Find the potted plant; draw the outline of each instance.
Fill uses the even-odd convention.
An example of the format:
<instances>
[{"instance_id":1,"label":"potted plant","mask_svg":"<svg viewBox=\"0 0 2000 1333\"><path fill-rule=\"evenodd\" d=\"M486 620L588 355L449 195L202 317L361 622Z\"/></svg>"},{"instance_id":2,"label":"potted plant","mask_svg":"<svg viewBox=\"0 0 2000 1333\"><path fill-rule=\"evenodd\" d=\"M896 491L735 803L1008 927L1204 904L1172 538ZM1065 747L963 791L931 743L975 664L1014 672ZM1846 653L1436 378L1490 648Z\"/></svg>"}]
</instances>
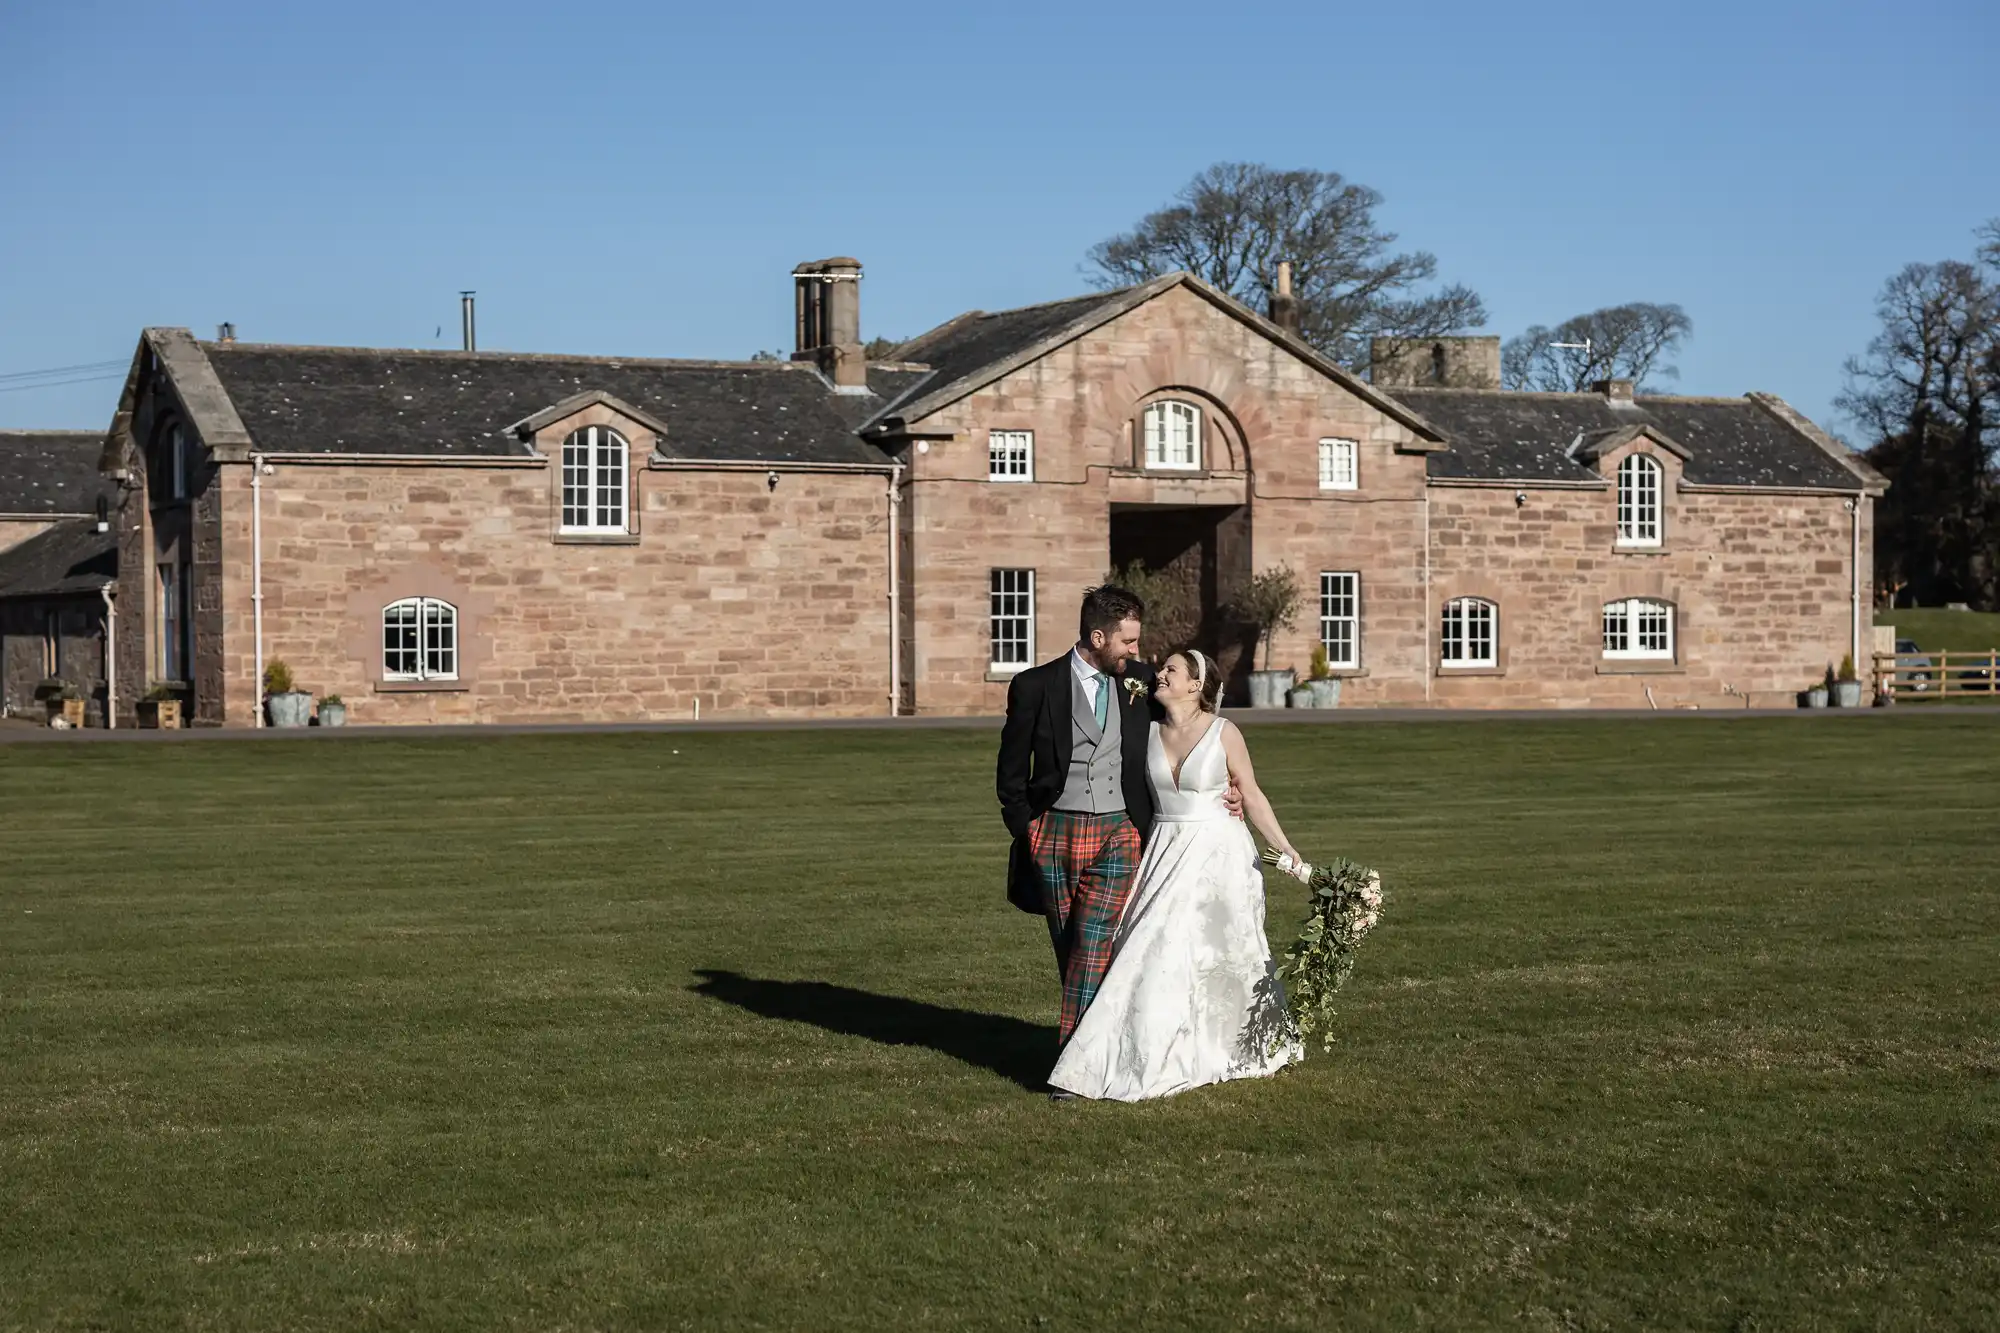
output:
<instances>
[{"instance_id":1,"label":"potted plant","mask_svg":"<svg viewBox=\"0 0 2000 1333\"><path fill-rule=\"evenodd\" d=\"M1280 564L1253 576L1244 592L1232 607L1237 618L1254 628L1264 651L1265 669L1250 672L1251 707L1256 708L1285 707L1286 694L1294 685L1296 674L1292 669L1272 670L1269 665L1276 632L1294 627L1302 596L1296 576L1289 567Z\"/></svg>"},{"instance_id":2,"label":"potted plant","mask_svg":"<svg viewBox=\"0 0 2000 1333\"><path fill-rule=\"evenodd\" d=\"M292 673L288 665L279 659L266 664L265 685L270 725L280 728L300 728L309 724L312 699L311 693L296 689Z\"/></svg>"},{"instance_id":3,"label":"potted plant","mask_svg":"<svg viewBox=\"0 0 2000 1333\"><path fill-rule=\"evenodd\" d=\"M329 694L320 700L317 712L318 724L323 727L343 727L346 721L346 710L343 698L337 694Z\"/></svg>"},{"instance_id":4,"label":"potted plant","mask_svg":"<svg viewBox=\"0 0 2000 1333\"><path fill-rule=\"evenodd\" d=\"M181 700L175 687L164 684L155 684L137 703L137 714L141 728L164 729L180 729L182 725Z\"/></svg>"},{"instance_id":5,"label":"potted plant","mask_svg":"<svg viewBox=\"0 0 2000 1333\"><path fill-rule=\"evenodd\" d=\"M85 699L80 690L69 681L49 677L38 684L35 697L44 703L50 725L77 728L83 727L85 712Z\"/></svg>"},{"instance_id":6,"label":"potted plant","mask_svg":"<svg viewBox=\"0 0 2000 1333\"><path fill-rule=\"evenodd\" d=\"M1808 708L1819 709L1826 708L1829 703L1829 692L1827 680L1831 678L1829 671L1828 678L1813 682L1800 696L1801 706Z\"/></svg>"},{"instance_id":7,"label":"potted plant","mask_svg":"<svg viewBox=\"0 0 2000 1333\"><path fill-rule=\"evenodd\" d=\"M1299 681L1285 692L1286 706L1293 709L1311 709L1316 707L1315 696L1309 681ZM1296 680L1296 670L1289 670L1286 674L1290 675Z\"/></svg>"},{"instance_id":8,"label":"potted plant","mask_svg":"<svg viewBox=\"0 0 2000 1333\"><path fill-rule=\"evenodd\" d=\"M1834 706L1846 708L1860 707L1861 703L1861 683L1857 676L1854 662L1851 653L1843 656L1837 675L1831 680L1831 695Z\"/></svg>"},{"instance_id":9,"label":"potted plant","mask_svg":"<svg viewBox=\"0 0 2000 1333\"><path fill-rule=\"evenodd\" d=\"M1315 645L1309 683L1313 698L1312 707L1322 709L1332 709L1338 706L1342 685L1341 679L1332 675L1329 659L1324 644Z\"/></svg>"}]
</instances>

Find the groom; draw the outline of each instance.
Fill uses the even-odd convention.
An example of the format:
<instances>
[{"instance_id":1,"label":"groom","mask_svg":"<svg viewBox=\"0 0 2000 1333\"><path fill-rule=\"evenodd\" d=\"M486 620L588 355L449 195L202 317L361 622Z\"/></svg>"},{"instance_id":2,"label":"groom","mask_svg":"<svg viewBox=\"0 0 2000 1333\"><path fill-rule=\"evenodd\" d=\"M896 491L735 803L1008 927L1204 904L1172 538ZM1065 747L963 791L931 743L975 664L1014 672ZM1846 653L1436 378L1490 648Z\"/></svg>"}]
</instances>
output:
<instances>
[{"instance_id":1,"label":"groom","mask_svg":"<svg viewBox=\"0 0 2000 1333\"><path fill-rule=\"evenodd\" d=\"M1003 820L1012 837L1007 895L1015 907L1046 916L1062 980L1058 1041L1066 1044L1109 967L1115 928L1134 885L1144 841L1154 821L1154 800L1147 772L1154 672L1137 658L1144 607L1139 597L1124 588L1108 585L1089 590L1082 601L1078 643L1059 659L1020 672L1011 680L995 781ZM1232 813L1240 813L1240 797L1232 784L1227 800Z\"/></svg>"}]
</instances>

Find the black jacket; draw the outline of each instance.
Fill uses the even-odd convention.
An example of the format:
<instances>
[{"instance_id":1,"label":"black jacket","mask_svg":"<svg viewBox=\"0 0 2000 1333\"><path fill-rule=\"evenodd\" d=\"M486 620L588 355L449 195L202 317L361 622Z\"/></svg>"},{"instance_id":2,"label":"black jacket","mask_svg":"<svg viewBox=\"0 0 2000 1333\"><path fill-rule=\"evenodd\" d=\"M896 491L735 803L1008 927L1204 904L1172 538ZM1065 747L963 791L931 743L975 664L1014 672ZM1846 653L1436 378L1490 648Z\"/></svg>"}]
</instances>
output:
<instances>
[{"instance_id":1,"label":"black jacket","mask_svg":"<svg viewBox=\"0 0 2000 1333\"><path fill-rule=\"evenodd\" d=\"M1041 914L1045 909L1030 860L1029 833L1033 821L1052 807L1064 791L1072 750L1072 652L1066 652L1056 660L1021 671L1011 681L996 770L996 788L1003 820L1013 839L1008 872L1008 899L1021 910ZM1149 834L1154 816L1153 796L1147 774L1147 746L1154 713L1151 694L1155 673L1136 659L1127 662L1124 676L1113 678L1113 706L1120 708L1123 783L1127 814L1143 839ZM1144 687L1135 691L1125 685L1134 680Z\"/></svg>"}]
</instances>

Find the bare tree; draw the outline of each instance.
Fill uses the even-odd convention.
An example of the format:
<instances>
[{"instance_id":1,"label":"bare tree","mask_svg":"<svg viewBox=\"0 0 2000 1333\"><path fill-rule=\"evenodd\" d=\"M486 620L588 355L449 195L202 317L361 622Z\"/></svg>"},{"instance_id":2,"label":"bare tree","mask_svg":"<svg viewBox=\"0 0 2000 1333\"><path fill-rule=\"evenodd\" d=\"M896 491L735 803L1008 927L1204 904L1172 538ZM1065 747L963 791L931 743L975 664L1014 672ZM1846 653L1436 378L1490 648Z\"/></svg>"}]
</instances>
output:
<instances>
[{"instance_id":1,"label":"bare tree","mask_svg":"<svg viewBox=\"0 0 2000 1333\"><path fill-rule=\"evenodd\" d=\"M1502 382L1509 389L1577 393L1600 381L1624 378L1651 389L1645 382L1650 374L1677 380L1678 367L1664 362L1692 333L1692 322L1680 305L1637 302L1600 309L1574 317L1551 329L1537 324L1509 341L1502 348Z\"/></svg>"},{"instance_id":2,"label":"bare tree","mask_svg":"<svg viewBox=\"0 0 2000 1333\"><path fill-rule=\"evenodd\" d=\"M1350 368L1366 365L1368 339L1376 335L1426 337L1482 326L1487 316L1478 294L1461 284L1420 292L1436 276L1436 257L1424 252L1395 252L1396 235L1378 227L1373 217L1382 195L1332 172L1275 169L1257 163L1217 163L1194 177L1168 206L1145 216L1133 230L1099 243L1088 253L1088 272L1101 288L1129 285L1182 269L1262 310L1280 261L1291 262L1302 337Z\"/></svg>"},{"instance_id":3,"label":"bare tree","mask_svg":"<svg viewBox=\"0 0 2000 1333\"><path fill-rule=\"evenodd\" d=\"M1907 586L1920 605L1962 600L1990 608L2000 601L2000 479L1996 479L1996 459L2000 459L2000 284L1972 262L1911 264L1887 281L1877 302L1881 328L1863 356L1849 359L1838 405L1873 442L1866 455L1893 483L1877 514L1876 581ZM2000 271L2000 228L1988 223L1978 257L1990 268Z\"/></svg>"}]
</instances>

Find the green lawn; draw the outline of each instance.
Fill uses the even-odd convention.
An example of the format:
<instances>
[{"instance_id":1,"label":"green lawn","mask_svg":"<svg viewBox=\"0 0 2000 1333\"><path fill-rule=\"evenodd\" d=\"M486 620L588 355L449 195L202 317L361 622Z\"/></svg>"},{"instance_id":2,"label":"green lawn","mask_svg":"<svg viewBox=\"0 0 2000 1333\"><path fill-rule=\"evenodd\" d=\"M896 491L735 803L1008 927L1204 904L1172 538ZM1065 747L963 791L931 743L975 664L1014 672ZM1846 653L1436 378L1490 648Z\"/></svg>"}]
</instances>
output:
<instances>
[{"instance_id":1,"label":"green lawn","mask_svg":"<svg viewBox=\"0 0 2000 1333\"><path fill-rule=\"evenodd\" d=\"M1282 1076L1142 1106L1054 1105L1029 1091L1050 1063L1055 985L1043 927L1004 904L989 736L973 731L494 737L0 746L0 1328L1069 1328L1977 1329L2000 1319L2000 718L1899 712L1844 719L1492 721L1256 729L1251 746L1296 842L1382 867L1393 897L1350 988L1341 1050ZM1282 938L1302 899L1276 894L1272 932Z\"/></svg>"},{"instance_id":2,"label":"green lawn","mask_svg":"<svg viewBox=\"0 0 2000 1333\"><path fill-rule=\"evenodd\" d=\"M2000 649L2000 614L1952 611L1933 608L1905 608L1875 612L1875 624L1895 626L1898 637L1912 639L1925 651L1990 653Z\"/></svg>"}]
</instances>

